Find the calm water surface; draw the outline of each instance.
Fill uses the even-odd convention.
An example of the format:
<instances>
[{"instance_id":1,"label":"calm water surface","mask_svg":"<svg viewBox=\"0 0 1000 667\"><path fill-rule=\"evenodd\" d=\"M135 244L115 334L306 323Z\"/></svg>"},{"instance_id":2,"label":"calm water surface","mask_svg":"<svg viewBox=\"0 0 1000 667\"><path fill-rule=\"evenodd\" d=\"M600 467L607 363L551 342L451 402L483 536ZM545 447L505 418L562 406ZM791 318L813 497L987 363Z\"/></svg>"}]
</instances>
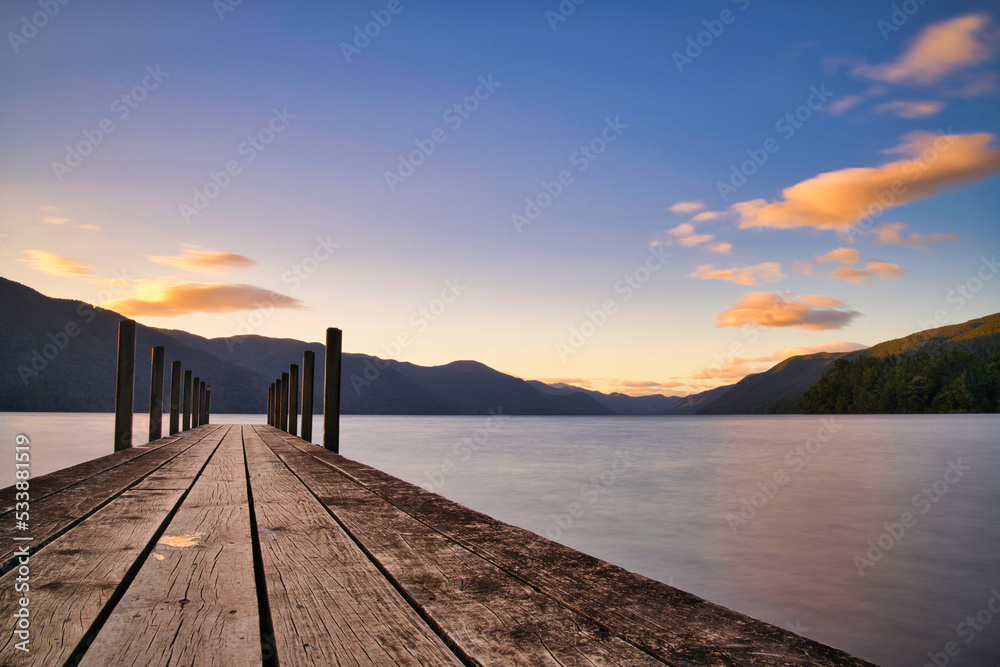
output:
<instances>
[{"instance_id":1,"label":"calm water surface","mask_svg":"<svg viewBox=\"0 0 1000 667\"><path fill-rule=\"evenodd\" d=\"M468 417L343 417L341 453L438 492L461 503L622 566L889 667L926 665L952 641L959 652L948 665L1000 667L1000 612L1000 576L1000 415L948 416L855 416L824 418L804 416L652 418ZM34 476L110 452L113 415L0 413L0 435L13 462L14 437L19 432L31 436ZM264 423L263 415L212 415L217 423ZM144 441L145 417L136 415L136 442ZM2 466L1 486L13 482L13 466Z\"/></svg>"}]
</instances>

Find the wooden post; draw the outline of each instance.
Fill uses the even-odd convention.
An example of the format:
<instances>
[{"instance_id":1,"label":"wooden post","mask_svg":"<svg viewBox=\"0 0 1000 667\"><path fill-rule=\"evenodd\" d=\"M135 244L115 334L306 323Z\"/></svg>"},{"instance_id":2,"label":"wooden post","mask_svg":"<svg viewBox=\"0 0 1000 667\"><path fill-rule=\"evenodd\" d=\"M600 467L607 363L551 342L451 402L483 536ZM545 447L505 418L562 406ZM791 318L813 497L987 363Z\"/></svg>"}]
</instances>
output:
<instances>
[{"instance_id":1,"label":"wooden post","mask_svg":"<svg viewBox=\"0 0 1000 667\"><path fill-rule=\"evenodd\" d=\"M302 402L301 411L302 415L301 438L310 443L312 439L314 363L315 356L314 352L307 350L303 352L302 373Z\"/></svg>"},{"instance_id":2,"label":"wooden post","mask_svg":"<svg viewBox=\"0 0 1000 667\"><path fill-rule=\"evenodd\" d=\"M298 398L299 366L295 364L291 364L289 370L288 427L288 431L292 436L297 436L298 432L297 424L298 406Z\"/></svg>"},{"instance_id":3,"label":"wooden post","mask_svg":"<svg viewBox=\"0 0 1000 667\"><path fill-rule=\"evenodd\" d=\"M211 412L210 408L211 404L211 387L206 385L204 406L203 410L204 414L204 419L203 423L206 424L210 423L210 416Z\"/></svg>"},{"instance_id":4,"label":"wooden post","mask_svg":"<svg viewBox=\"0 0 1000 667\"><path fill-rule=\"evenodd\" d=\"M182 432L190 429L191 425L192 391L192 370L184 370L183 405Z\"/></svg>"},{"instance_id":5,"label":"wooden post","mask_svg":"<svg viewBox=\"0 0 1000 667\"><path fill-rule=\"evenodd\" d=\"M169 435L174 435L178 433L179 429L180 404L181 390L181 361L175 360L171 365L170 407L169 430Z\"/></svg>"},{"instance_id":6,"label":"wooden post","mask_svg":"<svg viewBox=\"0 0 1000 667\"><path fill-rule=\"evenodd\" d=\"M149 443L162 437L162 420L163 386L165 363L165 350L163 346L157 346L152 349L150 382L149 429Z\"/></svg>"},{"instance_id":7,"label":"wooden post","mask_svg":"<svg viewBox=\"0 0 1000 667\"><path fill-rule=\"evenodd\" d=\"M199 376L195 376L192 381L192 393L191 416L191 428L195 428L200 425L200 391L201 385Z\"/></svg>"},{"instance_id":8,"label":"wooden post","mask_svg":"<svg viewBox=\"0 0 1000 667\"><path fill-rule=\"evenodd\" d=\"M272 427L278 428L277 410L279 403L280 405L279 392L279 388L280 382L277 378L272 384L274 395L272 405L270 418Z\"/></svg>"},{"instance_id":9,"label":"wooden post","mask_svg":"<svg viewBox=\"0 0 1000 667\"><path fill-rule=\"evenodd\" d=\"M323 409L324 415L324 423L323 444L324 448L335 453L339 453L339 428L340 406L342 331L336 328L328 328L326 338Z\"/></svg>"},{"instance_id":10,"label":"wooden post","mask_svg":"<svg viewBox=\"0 0 1000 667\"><path fill-rule=\"evenodd\" d=\"M204 425L207 421L207 381L201 381L201 391L199 401L200 412L199 413L199 425Z\"/></svg>"},{"instance_id":11,"label":"wooden post","mask_svg":"<svg viewBox=\"0 0 1000 667\"><path fill-rule=\"evenodd\" d=\"M114 451L120 451L132 447L132 437L134 385L136 324L133 320L125 319L119 322L117 357L117 377L115 399L115 434Z\"/></svg>"},{"instance_id":12,"label":"wooden post","mask_svg":"<svg viewBox=\"0 0 1000 667\"><path fill-rule=\"evenodd\" d=\"M272 425L271 419L273 407L274 387L273 383L268 387L267 406L266 421L267 425Z\"/></svg>"},{"instance_id":13,"label":"wooden post","mask_svg":"<svg viewBox=\"0 0 1000 667\"><path fill-rule=\"evenodd\" d=\"M280 400L279 417L281 430L287 432L288 430L288 410L289 388L289 374L284 371L281 375L280 387L281 385L279 400Z\"/></svg>"}]
</instances>

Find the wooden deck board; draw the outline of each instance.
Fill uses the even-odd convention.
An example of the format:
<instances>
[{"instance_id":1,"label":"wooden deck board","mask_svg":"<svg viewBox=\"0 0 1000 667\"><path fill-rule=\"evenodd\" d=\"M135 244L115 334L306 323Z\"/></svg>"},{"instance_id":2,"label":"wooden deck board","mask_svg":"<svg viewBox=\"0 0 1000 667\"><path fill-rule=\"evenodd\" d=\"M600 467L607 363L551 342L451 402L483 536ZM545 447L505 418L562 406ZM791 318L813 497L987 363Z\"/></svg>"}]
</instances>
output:
<instances>
[{"instance_id":1,"label":"wooden deck board","mask_svg":"<svg viewBox=\"0 0 1000 667\"><path fill-rule=\"evenodd\" d=\"M246 480L232 480L232 470L244 468L241 427L227 427L226 435L157 544L156 552L164 558L148 558L86 653L81 665L188 665L197 664L246 665L260 664L262 657L256 589L252 557Z\"/></svg>"},{"instance_id":2,"label":"wooden deck board","mask_svg":"<svg viewBox=\"0 0 1000 667\"><path fill-rule=\"evenodd\" d=\"M478 554L496 566L539 589L549 597L597 621L609 631L666 660L676 660L683 664L713 665L740 664L773 664L801 666L868 665L848 654L749 617L680 590L623 569L482 514L385 473L281 433L283 441L349 475L393 504ZM776 645L782 648L780 661L772 655Z\"/></svg>"},{"instance_id":3,"label":"wooden deck board","mask_svg":"<svg viewBox=\"0 0 1000 667\"><path fill-rule=\"evenodd\" d=\"M143 550L147 548L168 515L177 505L185 489L164 490L144 488L141 484L122 493L102 508L31 556L30 596L36 631L31 643L34 664L63 664L87 633ZM202 465L215 448L217 440L204 438L159 468L166 473L180 467L185 473L190 460L199 460ZM23 652L16 650L12 635L8 635L0 648L0 664L29 664ZM16 601L6 595L0 603L0 613L9 618L14 613ZM3 590L12 590L16 569L0 579ZM190 487L194 476L187 478Z\"/></svg>"},{"instance_id":4,"label":"wooden deck board","mask_svg":"<svg viewBox=\"0 0 1000 667\"><path fill-rule=\"evenodd\" d=\"M434 665L720 665L859 666L871 664L503 523L369 467L331 453L270 427L209 425L32 480L32 654L14 650L8 630L0 633L0 666L63 664L80 656L84 665ZM8 565L0 583L13 591L15 545L0 551ZM14 594L0 600L0 614L14 614ZM13 537L12 520L0 524L0 536ZM14 494L11 488L0 490L0 502Z\"/></svg>"},{"instance_id":5,"label":"wooden deck board","mask_svg":"<svg viewBox=\"0 0 1000 667\"><path fill-rule=\"evenodd\" d=\"M455 656L357 547L308 490L271 451L251 427L244 426L244 440L266 580L279 660L282 665L352 666L377 665L461 665Z\"/></svg>"},{"instance_id":6,"label":"wooden deck board","mask_svg":"<svg viewBox=\"0 0 1000 667\"><path fill-rule=\"evenodd\" d=\"M131 456L129 450L119 453L124 455L120 464L113 458L103 457L106 468L89 476L78 483L66 485L59 491L40 498L35 495L37 480L31 480L30 533L33 538L32 547L33 552L66 529L84 519L103 504L126 490L170 460L204 438L211 436L215 429L207 427L162 447L158 446L140 456ZM11 559L17 544L12 538L20 534L9 516L0 520L0 571L6 571L11 565Z\"/></svg>"},{"instance_id":7,"label":"wooden deck board","mask_svg":"<svg viewBox=\"0 0 1000 667\"><path fill-rule=\"evenodd\" d=\"M334 474L315 465L314 460L281 437L265 432L265 441L345 525L392 578L399 582L431 619L471 658L485 665L663 665L621 639L607 635L595 623L537 592L453 541L427 527L344 476Z\"/></svg>"}]
</instances>

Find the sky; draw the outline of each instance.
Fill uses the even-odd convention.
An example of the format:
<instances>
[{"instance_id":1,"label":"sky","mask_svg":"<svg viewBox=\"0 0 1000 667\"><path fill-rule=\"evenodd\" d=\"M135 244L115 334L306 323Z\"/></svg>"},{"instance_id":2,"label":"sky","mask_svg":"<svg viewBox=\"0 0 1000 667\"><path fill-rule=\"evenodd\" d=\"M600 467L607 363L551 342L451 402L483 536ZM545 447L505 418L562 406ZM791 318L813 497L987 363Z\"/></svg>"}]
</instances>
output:
<instances>
[{"instance_id":1,"label":"sky","mask_svg":"<svg viewBox=\"0 0 1000 667\"><path fill-rule=\"evenodd\" d=\"M733 382L797 353L847 350L1000 311L997 253L1000 156L1000 4L993 2L761 2L757 0L613 3L600 0L474 2L393 0L285 3L226 0L121 3L9 0L0 7L0 137L0 258L2 275L52 296L102 305L149 325L216 337L248 334L322 341L327 326L344 330L344 350L430 365L471 358L519 377L635 394L682 395Z\"/></svg>"}]
</instances>

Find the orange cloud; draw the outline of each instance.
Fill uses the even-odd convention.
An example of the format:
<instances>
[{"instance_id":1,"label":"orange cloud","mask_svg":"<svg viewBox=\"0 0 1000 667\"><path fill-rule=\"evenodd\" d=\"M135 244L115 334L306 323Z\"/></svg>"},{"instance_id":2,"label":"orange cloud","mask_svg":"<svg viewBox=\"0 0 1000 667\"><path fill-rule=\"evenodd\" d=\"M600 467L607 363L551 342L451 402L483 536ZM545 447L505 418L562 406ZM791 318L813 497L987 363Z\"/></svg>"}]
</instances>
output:
<instances>
[{"instance_id":1,"label":"orange cloud","mask_svg":"<svg viewBox=\"0 0 1000 667\"><path fill-rule=\"evenodd\" d=\"M682 223L669 230L668 229L668 233L674 236L686 236L692 234L694 231L694 227L690 224L686 223Z\"/></svg>"},{"instance_id":2,"label":"orange cloud","mask_svg":"<svg viewBox=\"0 0 1000 667\"><path fill-rule=\"evenodd\" d=\"M874 110L877 113L888 113L903 118L911 119L935 115L941 111L945 106L944 102L938 101L913 101L896 100L878 104Z\"/></svg>"},{"instance_id":3,"label":"orange cloud","mask_svg":"<svg viewBox=\"0 0 1000 667\"><path fill-rule=\"evenodd\" d=\"M740 228L779 228L812 227L823 229L846 230L875 207L890 208L933 196L950 187L985 178L1000 169L1000 148L988 145L997 138L989 133L961 135L936 135L925 132L914 132L904 136L901 145L882 152L903 154L909 158L884 164L880 167L850 168L823 173L784 189L780 200L772 202L760 199L736 203L732 207L741 217Z\"/></svg>"},{"instance_id":4,"label":"orange cloud","mask_svg":"<svg viewBox=\"0 0 1000 667\"><path fill-rule=\"evenodd\" d=\"M23 251L27 258L19 260L28 263L31 269L55 276L66 277L90 275L92 271L89 265L93 263L87 260L73 257L62 257L46 251L29 249Z\"/></svg>"},{"instance_id":5,"label":"orange cloud","mask_svg":"<svg viewBox=\"0 0 1000 667\"><path fill-rule=\"evenodd\" d=\"M871 230L881 244L898 245L918 250L930 251L926 244L937 243L960 239L959 235L954 233L934 233L927 235L912 233L906 238L901 237L901 231L907 227L904 223L885 223Z\"/></svg>"},{"instance_id":6,"label":"orange cloud","mask_svg":"<svg viewBox=\"0 0 1000 667\"><path fill-rule=\"evenodd\" d=\"M816 255L816 261L820 263L825 263L833 261L844 263L852 263L858 261L859 257L859 253L857 249L849 248L838 248L824 255Z\"/></svg>"},{"instance_id":7,"label":"orange cloud","mask_svg":"<svg viewBox=\"0 0 1000 667\"><path fill-rule=\"evenodd\" d=\"M876 278L884 280L896 280L904 276L906 272L898 265L873 259L863 262L861 267L857 268L849 263L841 264L830 273L830 277L838 278L856 284L873 282Z\"/></svg>"},{"instance_id":8,"label":"orange cloud","mask_svg":"<svg viewBox=\"0 0 1000 667\"><path fill-rule=\"evenodd\" d=\"M714 235L708 234L700 235L688 236L679 240L677 244L687 247L691 247L708 242L714 239Z\"/></svg>"},{"instance_id":9,"label":"orange cloud","mask_svg":"<svg viewBox=\"0 0 1000 667\"><path fill-rule=\"evenodd\" d=\"M847 95L837 100L831 102L822 108L823 110L832 115L840 115L864 100L864 97L860 95Z\"/></svg>"},{"instance_id":10,"label":"orange cloud","mask_svg":"<svg viewBox=\"0 0 1000 667\"><path fill-rule=\"evenodd\" d=\"M938 82L953 72L971 67L994 59L996 50L996 33L992 29L989 15L980 13L962 15L949 20L930 25L919 33L902 55L893 62L879 65L860 65L853 70L855 74L868 78L889 83L919 85L928 85Z\"/></svg>"},{"instance_id":11,"label":"orange cloud","mask_svg":"<svg viewBox=\"0 0 1000 667\"><path fill-rule=\"evenodd\" d=\"M727 254L731 252L733 246L729 243L716 243L708 246L706 249L712 252L723 254Z\"/></svg>"},{"instance_id":12,"label":"orange cloud","mask_svg":"<svg viewBox=\"0 0 1000 667\"><path fill-rule=\"evenodd\" d=\"M699 213L692 218L692 223L697 223L711 220L716 219L722 216L723 214L719 212L713 211L704 211Z\"/></svg>"},{"instance_id":13,"label":"orange cloud","mask_svg":"<svg viewBox=\"0 0 1000 667\"><path fill-rule=\"evenodd\" d=\"M731 308L718 314L717 327L735 327L749 324L761 327L795 327L808 330L839 329L849 324L859 313L848 309L843 301L830 297L805 295L798 297L789 293L778 294L765 292L753 292L746 295Z\"/></svg>"},{"instance_id":14,"label":"orange cloud","mask_svg":"<svg viewBox=\"0 0 1000 667\"><path fill-rule=\"evenodd\" d=\"M183 271L218 275L231 268L244 268L256 265L255 261L241 255L214 251L201 250L195 247L185 248L184 254L180 256L146 256L148 261L167 266Z\"/></svg>"},{"instance_id":15,"label":"orange cloud","mask_svg":"<svg viewBox=\"0 0 1000 667\"><path fill-rule=\"evenodd\" d=\"M793 273L800 275L804 275L811 276L815 275L814 273L812 264L796 261L792 265L792 269Z\"/></svg>"},{"instance_id":16,"label":"orange cloud","mask_svg":"<svg viewBox=\"0 0 1000 667\"><path fill-rule=\"evenodd\" d=\"M669 207L670 212L685 214L683 213L692 213L700 211L705 208L705 204L700 201L696 200L694 201L679 201Z\"/></svg>"},{"instance_id":17,"label":"orange cloud","mask_svg":"<svg viewBox=\"0 0 1000 667\"><path fill-rule=\"evenodd\" d=\"M727 281L743 285L758 285L758 278L764 282L773 283L781 280L785 277L781 270L780 264L773 262L766 262L746 267L735 267L731 269L714 269L712 263L699 266L694 272L687 274L689 278L706 279L715 279Z\"/></svg>"},{"instance_id":18,"label":"orange cloud","mask_svg":"<svg viewBox=\"0 0 1000 667\"><path fill-rule=\"evenodd\" d=\"M212 312L219 313L262 308L280 308L307 309L300 301L273 291L246 284L220 284L166 283L159 281L149 281L138 286L137 293L133 296L110 301L102 305L106 308L127 316L173 317L195 312Z\"/></svg>"}]
</instances>

